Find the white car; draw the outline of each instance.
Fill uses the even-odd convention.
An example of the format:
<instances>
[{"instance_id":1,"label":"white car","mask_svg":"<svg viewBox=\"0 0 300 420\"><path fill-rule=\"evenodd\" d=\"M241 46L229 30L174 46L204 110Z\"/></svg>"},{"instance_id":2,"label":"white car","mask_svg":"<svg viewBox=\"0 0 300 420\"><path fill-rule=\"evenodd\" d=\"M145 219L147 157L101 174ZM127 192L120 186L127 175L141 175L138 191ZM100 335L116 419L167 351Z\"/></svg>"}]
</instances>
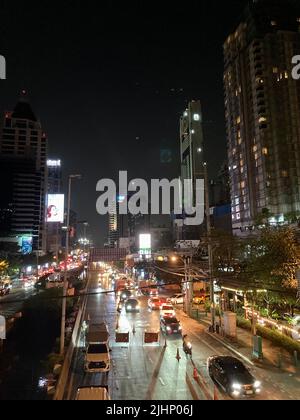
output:
<instances>
[{"instance_id":1,"label":"white car","mask_svg":"<svg viewBox=\"0 0 300 420\"><path fill-rule=\"evenodd\" d=\"M182 294L178 294L174 296L171 299L172 304L175 305L183 305L184 303L184 295Z\"/></svg>"},{"instance_id":2,"label":"white car","mask_svg":"<svg viewBox=\"0 0 300 420\"><path fill-rule=\"evenodd\" d=\"M161 308L160 314L161 318L172 317L176 317L176 312L173 306L171 305L166 305L164 304Z\"/></svg>"}]
</instances>

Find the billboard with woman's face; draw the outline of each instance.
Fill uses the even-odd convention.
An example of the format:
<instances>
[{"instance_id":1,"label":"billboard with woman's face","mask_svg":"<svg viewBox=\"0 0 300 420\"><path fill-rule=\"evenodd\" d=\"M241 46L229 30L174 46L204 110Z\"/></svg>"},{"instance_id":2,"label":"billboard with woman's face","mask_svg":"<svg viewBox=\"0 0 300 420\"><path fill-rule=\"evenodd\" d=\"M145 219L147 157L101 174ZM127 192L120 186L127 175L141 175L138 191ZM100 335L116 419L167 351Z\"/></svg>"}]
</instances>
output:
<instances>
[{"instance_id":1,"label":"billboard with woman's face","mask_svg":"<svg viewBox=\"0 0 300 420\"><path fill-rule=\"evenodd\" d=\"M47 223L63 223L64 221L64 195L62 194L49 194L48 196L47 209L47 214L46 219Z\"/></svg>"}]
</instances>

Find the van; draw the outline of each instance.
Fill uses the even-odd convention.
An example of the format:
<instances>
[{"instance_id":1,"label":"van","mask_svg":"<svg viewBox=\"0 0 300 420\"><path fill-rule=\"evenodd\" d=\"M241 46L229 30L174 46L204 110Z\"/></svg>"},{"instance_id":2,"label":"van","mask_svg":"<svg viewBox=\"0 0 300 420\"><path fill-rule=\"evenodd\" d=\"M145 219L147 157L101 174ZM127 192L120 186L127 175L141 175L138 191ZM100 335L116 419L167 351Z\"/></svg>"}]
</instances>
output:
<instances>
[{"instance_id":1,"label":"van","mask_svg":"<svg viewBox=\"0 0 300 420\"><path fill-rule=\"evenodd\" d=\"M111 399L109 395L108 391L106 387L81 387L83 388L79 388L77 392L76 401L108 401Z\"/></svg>"}]
</instances>

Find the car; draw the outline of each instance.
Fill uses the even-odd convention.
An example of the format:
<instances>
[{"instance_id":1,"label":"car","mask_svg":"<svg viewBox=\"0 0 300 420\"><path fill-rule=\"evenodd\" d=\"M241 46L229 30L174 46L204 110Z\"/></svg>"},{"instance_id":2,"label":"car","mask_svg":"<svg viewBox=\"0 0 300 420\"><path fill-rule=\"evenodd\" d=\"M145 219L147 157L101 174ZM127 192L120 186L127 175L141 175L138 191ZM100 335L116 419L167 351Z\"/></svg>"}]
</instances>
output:
<instances>
[{"instance_id":1,"label":"car","mask_svg":"<svg viewBox=\"0 0 300 420\"><path fill-rule=\"evenodd\" d=\"M127 313L133 313L131 312L139 313L140 311L140 305L138 300L134 299L128 299L125 304L125 309Z\"/></svg>"},{"instance_id":2,"label":"car","mask_svg":"<svg viewBox=\"0 0 300 420\"><path fill-rule=\"evenodd\" d=\"M184 303L184 297L186 297L182 294L178 294L173 296L172 295L171 301L173 305L183 305Z\"/></svg>"},{"instance_id":3,"label":"car","mask_svg":"<svg viewBox=\"0 0 300 420\"><path fill-rule=\"evenodd\" d=\"M150 288L149 291L149 295L152 296L158 296L159 292L158 294L158 289L156 288Z\"/></svg>"},{"instance_id":4,"label":"car","mask_svg":"<svg viewBox=\"0 0 300 420\"><path fill-rule=\"evenodd\" d=\"M224 356L216 356L208 359L208 371L211 378L217 384L232 398L252 397L261 393L262 387L261 382L256 380L242 362L234 357Z\"/></svg>"},{"instance_id":5,"label":"car","mask_svg":"<svg viewBox=\"0 0 300 420\"><path fill-rule=\"evenodd\" d=\"M152 298L150 298L148 302L148 305L149 309L154 310L160 310L161 306L161 302L160 298L156 297Z\"/></svg>"},{"instance_id":6,"label":"car","mask_svg":"<svg viewBox=\"0 0 300 420\"><path fill-rule=\"evenodd\" d=\"M160 306L163 306L164 304L169 305L167 304L172 304L171 299L169 298L165 298L161 297L159 298L160 300Z\"/></svg>"},{"instance_id":7,"label":"car","mask_svg":"<svg viewBox=\"0 0 300 420\"><path fill-rule=\"evenodd\" d=\"M182 328L180 323L177 319L176 317L163 317L165 318L161 318L160 324L162 332L167 335L182 335Z\"/></svg>"},{"instance_id":8,"label":"car","mask_svg":"<svg viewBox=\"0 0 300 420\"><path fill-rule=\"evenodd\" d=\"M201 305L205 304L205 296L195 296L193 299L193 303L196 305Z\"/></svg>"},{"instance_id":9,"label":"car","mask_svg":"<svg viewBox=\"0 0 300 420\"><path fill-rule=\"evenodd\" d=\"M124 302L131 298L132 294L131 291L127 290L123 290L122 292L121 290L120 301L123 302Z\"/></svg>"},{"instance_id":10,"label":"car","mask_svg":"<svg viewBox=\"0 0 300 420\"><path fill-rule=\"evenodd\" d=\"M108 392L108 388L106 387L81 387L83 388L79 388L77 392L76 401L108 401L111 399Z\"/></svg>"},{"instance_id":11,"label":"car","mask_svg":"<svg viewBox=\"0 0 300 420\"><path fill-rule=\"evenodd\" d=\"M161 306L160 310L160 314L161 318L170 317L174 317L176 316L176 312L173 306L169 304L167 305L165 304Z\"/></svg>"}]
</instances>

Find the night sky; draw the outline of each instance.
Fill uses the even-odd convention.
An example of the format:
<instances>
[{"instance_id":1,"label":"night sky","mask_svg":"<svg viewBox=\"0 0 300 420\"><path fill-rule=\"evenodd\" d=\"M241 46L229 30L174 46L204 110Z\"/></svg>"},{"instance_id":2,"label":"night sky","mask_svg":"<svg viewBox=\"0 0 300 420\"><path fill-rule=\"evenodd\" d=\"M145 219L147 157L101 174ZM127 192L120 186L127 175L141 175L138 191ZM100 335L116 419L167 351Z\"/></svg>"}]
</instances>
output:
<instances>
[{"instance_id":1,"label":"night sky","mask_svg":"<svg viewBox=\"0 0 300 420\"><path fill-rule=\"evenodd\" d=\"M0 81L0 111L11 110L17 101L19 91L24 88L28 90L33 108L48 135L50 156L64 161L64 174L80 173L85 177L74 190L73 208L78 212L79 220L89 220L95 242L99 244L105 241L107 233L106 220L96 214L96 182L102 178L115 178L120 170L128 170L130 177L152 178L163 177L173 178L179 175L179 117L190 99L200 99L203 107L206 153L210 168L210 175L214 177L226 156L226 144L223 97L223 66L222 45L228 34L234 29L246 1L189 0L184 2L156 1L74 1L12 2L8 0L0 0L1 25L0 32L0 53L7 58L7 81ZM165 150L172 150L172 162L165 163L160 154Z\"/></svg>"}]
</instances>

